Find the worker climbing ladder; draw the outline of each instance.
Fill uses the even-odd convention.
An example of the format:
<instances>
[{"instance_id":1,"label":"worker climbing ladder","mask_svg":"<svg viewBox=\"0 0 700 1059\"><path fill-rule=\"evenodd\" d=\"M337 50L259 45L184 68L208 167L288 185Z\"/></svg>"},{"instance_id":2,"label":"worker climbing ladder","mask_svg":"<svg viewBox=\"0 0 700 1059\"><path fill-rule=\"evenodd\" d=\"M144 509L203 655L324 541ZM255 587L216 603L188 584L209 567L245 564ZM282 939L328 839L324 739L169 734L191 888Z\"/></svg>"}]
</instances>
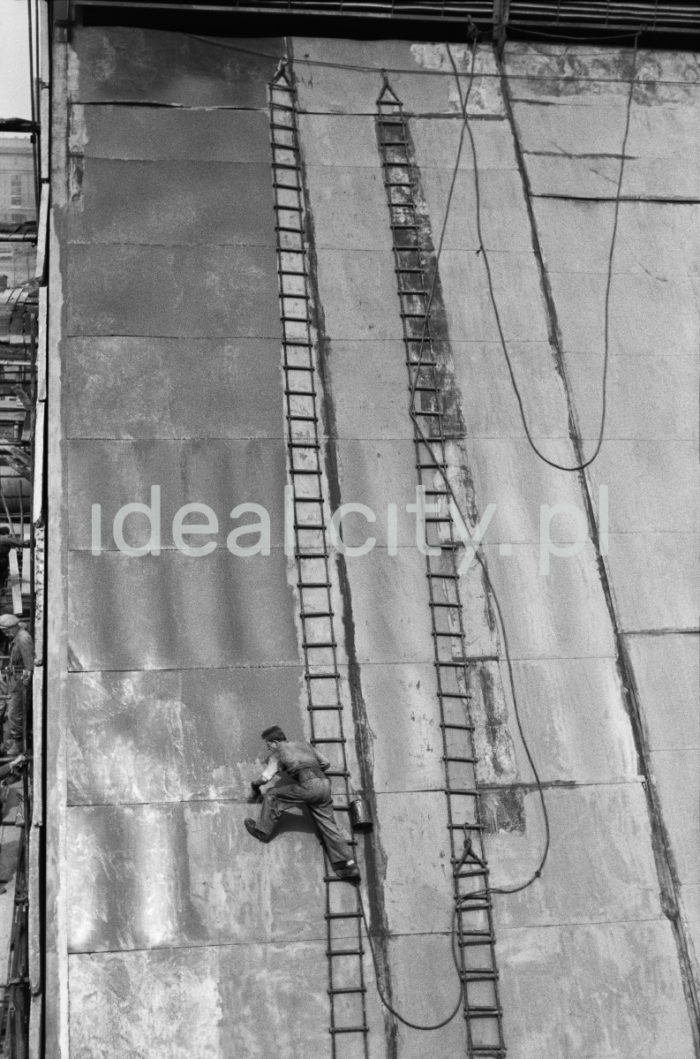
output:
<instances>
[{"instance_id":1,"label":"worker climbing ladder","mask_svg":"<svg viewBox=\"0 0 700 1059\"><path fill-rule=\"evenodd\" d=\"M505 1056L488 867L485 857L470 702L470 672L475 662L467 657L463 610L460 596L458 555L464 543L455 535L452 517L443 387L445 366L431 320L438 264L418 204L418 172L413 160L409 129L402 105L386 80L377 102L377 135L389 212L414 432L418 483L425 491L426 503L438 509L426 519L426 543L439 552L425 557L442 741L448 828L450 833L456 925L469 1057L476 1059Z\"/></svg>"},{"instance_id":2,"label":"worker climbing ladder","mask_svg":"<svg viewBox=\"0 0 700 1059\"><path fill-rule=\"evenodd\" d=\"M350 790L337 644L335 633L326 504L323 489L322 447L319 426L311 305L304 221L305 210L297 124L296 93L291 72L283 63L270 85L270 131L282 334L287 453L293 515L293 553L295 558L311 743L333 762L327 774L332 780L335 811L349 812ZM356 889L336 877L326 856L325 863L326 906L325 910L330 1010L331 1053L334 1059L368 1059L368 1033L359 894Z\"/></svg>"}]
</instances>

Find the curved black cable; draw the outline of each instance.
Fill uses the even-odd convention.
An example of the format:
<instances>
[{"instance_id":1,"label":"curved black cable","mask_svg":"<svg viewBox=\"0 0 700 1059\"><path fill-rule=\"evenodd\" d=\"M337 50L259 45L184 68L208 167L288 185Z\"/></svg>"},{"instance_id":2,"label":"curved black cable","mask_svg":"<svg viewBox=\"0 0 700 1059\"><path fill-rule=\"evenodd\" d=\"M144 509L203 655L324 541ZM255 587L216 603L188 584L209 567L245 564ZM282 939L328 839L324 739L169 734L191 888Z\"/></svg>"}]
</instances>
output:
<instances>
[{"instance_id":1,"label":"curved black cable","mask_svg":"<svg viewBox=\"0 0 700 1059\"><path fill-rule=\"evenodd\" d=\"M465 517L448 476L442 469L430 439L424 432L415 408L416 389L422 361L431 305L434 297L440 260L452 201L453 192L458 172L465 131L472 135L467 113L468 102L474 80L478 31L472 26L472 56L470 74L464 98L458 73L450 45L446 45L455 76L463 119L458 149L454 165L446 207L435 257L435 266L421 334L416 372L411 384L409 413L417 433L437 466L446 489L464 526L469 527ZM482 570L486 585L492 596L501 633L516 723L522 744L534 778L540 800L544 826L545 838L543 850L538 866L526 882L515 887L489 888L489 892L504 894L515 893L525 889L540 877L548 856L551 840L549 817L544 791L522 724L507 631L499 598L488 571L480 546L470 539L474 555ZM469 896L479 896L476 892Z\"/></svg>"},{"instance_id":2,"label":"curved black cable","mask_svg":"<svg viewBox=\"0 0 700 1059\"><path fill-rule=\"evenodd\" d=\"M604 440L607 411L607 388L609 357L610 296L612 281L613 260L616 244L621 195L635 81L636 61L641 27L634 35L634 46L620 162L615 198L613 227L608 255L606 283L604 302L604 347L601 392L601 413L596 444L591 456L573 465L565 465L549 458L536 445L526 418L523 400L515 375L506 340L496 299L488 252L484 244L481 222L481 200L478 166L475 139L464 107L464 114L472 152L476 211L476 222L479 245L477 253L482 255L486 273L488 290L500 341L527 441L534 452L544 463L555 469L571 473L582 471L593 463L599 454ZM457 69L449 45L447 45L460 98L461 94Z\"/></svg>"},{"instance_id":3,"label":"curved black cable","mask_svg":"<svg viewBox=\"0 0 700 1059\"><path fill-rule=\"evenodd\" d=\"M451 951L460 980L460 988L457 1003L450 1015L437 1023L428 1025L415 1023L402 1016L391 1004L382 990L379 983L379 968L370 927L368 922L360 888L358 885L357 890L361 913L372 957L375 975L375 985L379 998L386 1009L399 1021L411 1029L422 1031L434 1031L442 1028L454 1019L462 1006L464 998L464 983L462 979L462 972L455 943L457 932L457 915L458 911L456 902L453 908L451 924Z\"/></svg>"}]
</instances>

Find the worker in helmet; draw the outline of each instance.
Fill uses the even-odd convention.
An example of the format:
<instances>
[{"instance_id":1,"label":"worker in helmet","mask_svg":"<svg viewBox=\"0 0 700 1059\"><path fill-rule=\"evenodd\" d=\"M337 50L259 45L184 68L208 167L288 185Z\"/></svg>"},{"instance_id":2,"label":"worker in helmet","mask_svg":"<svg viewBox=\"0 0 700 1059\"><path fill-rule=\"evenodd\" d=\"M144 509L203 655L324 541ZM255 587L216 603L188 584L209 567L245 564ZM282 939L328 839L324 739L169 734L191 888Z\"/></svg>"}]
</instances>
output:
<instances>
[{"instance_id":1,"label":"worker in helmet","mask_svg":"<svg viewBox=\"0 0 700 1059\"><path fill-rule=\"evenodd\" d=\"M13 758L24 751L25 732L25 716L28 689L32 678L34 663L34 643L30 635L14 614L1 614L0 619L0 631L10 642L9 658L5 670L7 694L6 719L7 730L6 737L5 754Z\"/></svg>"},{"instance_id":2,"label":"worker in helmet","mask_svg":"<svg viewBox=\"0 0 700 1059\"><path fill-rule=\"evenodd\" d=\"M288 776L292 782L274 785L265 791L260 816L257 823L251 818L245 819L245 827L252 836L262 842L270 841L276 823L282 813L296 806L306 806L313 817L334 870L338 877L359 882L360 874L349 843L338 827L334 814L330 781L325 773L331 764L322 754L307 742L290 741L279 726L273 725L261 733L269 754L265 768L260 776L252 782L253 790L258 791L277 775Z\"/></svg>"}]
</instances>

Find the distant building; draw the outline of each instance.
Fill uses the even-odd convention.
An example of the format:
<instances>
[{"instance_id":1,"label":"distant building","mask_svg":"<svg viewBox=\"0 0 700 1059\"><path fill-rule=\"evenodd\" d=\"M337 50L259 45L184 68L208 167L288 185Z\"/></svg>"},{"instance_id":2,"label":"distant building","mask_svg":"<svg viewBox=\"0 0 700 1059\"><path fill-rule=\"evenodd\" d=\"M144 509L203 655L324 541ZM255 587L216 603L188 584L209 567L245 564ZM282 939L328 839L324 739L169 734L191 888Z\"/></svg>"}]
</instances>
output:
<instances>
[{"instance_id":1,"label":"distant building","mask_svg":"<svg viewBox=\"0 0 700 1059\"><path fill-rule=\"evenodd\" d=\"M32 147L29 136L9 136L0 138L0 288L19 286L32 277L35 252L34 244L2 241L2 234L13 229L20 231L36 222L37 215L35 197Z\"/></svg>"}]
</instances>

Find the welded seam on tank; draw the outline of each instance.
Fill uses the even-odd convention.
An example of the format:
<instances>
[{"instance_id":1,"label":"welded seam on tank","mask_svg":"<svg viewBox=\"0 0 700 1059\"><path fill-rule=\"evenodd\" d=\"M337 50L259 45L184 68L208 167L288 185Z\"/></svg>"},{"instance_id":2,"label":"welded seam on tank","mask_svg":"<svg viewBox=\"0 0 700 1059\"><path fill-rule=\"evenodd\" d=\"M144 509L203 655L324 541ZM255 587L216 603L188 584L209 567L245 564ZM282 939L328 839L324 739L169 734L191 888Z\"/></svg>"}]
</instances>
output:
<instances>
[{"instance_id":1,"label":"welded seam on tank","mask_svg":"<svg viewBox=\"0 0 700 1059\"><path fill-rule=\"evenodd\" d=\"M656 783L645 731L642 708L634 670L617 610L607 566L603 556L589 476L585 469L578 473L585 506L590 537L594 550L597 568L616 645L616 665L638 757L649 814L654 858L661 891L662 909L670 922L676 945L696 1051L700 1056L700 1000L691 951L691 943L681 915L680 884L676 863ZM551 343L558 372L563 383L567 404L571 441L579 465L584 462L583 445L571 385L566 368L561 330L541 245L537 223L532 203L533 196L510 94L509 77L504 61L497 55L501 76L502 93L510 127L530 225L534 254L539 270Z\"/></svg>"}]
</instances>

